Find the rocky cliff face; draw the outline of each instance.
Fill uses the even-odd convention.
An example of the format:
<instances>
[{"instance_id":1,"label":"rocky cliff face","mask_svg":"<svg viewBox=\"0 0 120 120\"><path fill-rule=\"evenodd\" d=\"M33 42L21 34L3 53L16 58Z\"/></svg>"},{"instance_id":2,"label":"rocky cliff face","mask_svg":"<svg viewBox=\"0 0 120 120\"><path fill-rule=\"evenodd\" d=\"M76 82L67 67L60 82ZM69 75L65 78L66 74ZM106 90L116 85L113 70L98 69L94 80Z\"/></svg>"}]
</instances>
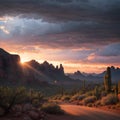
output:
<instances>
[{"instance_id":1,"label":"rocky cliff face","mask_svg":"<svg viewBox=\"0 0 120 120\"><path fill-rule=\"evenodd\" d=\"M7 79L11 81L12 79L12 81L17 80L15 79L21 77L22 72L22 68L20 64L20 57L17 55L12 55L8 53L2 49L0 47L0 79Z\"/></svg>"},{"instance_id":2,"label":"rocky cliff face","mask_svg":"<svg viewBox=\"0 0 120 120\"><path fill-rule=\"evenodd\" d=\"M51 83L54 83L54 81L66 80L70 79L64 74L64 69L61 63L59 67L57 66L55 67L51 64L50 64L46 61L41 64L34 60L27 62L23 65L20 63L20 59L19 55L14 55L10 54L4 50L0 48L0 85L2 81L3 82L8 82L9 84L13 83L15 84L19 83L25 85L23 84L27 85L31 84L32 85L39 85Z\"/></svg>"},{"instance_id":3,"label":"rocky cliff face","mask_svg":"<svg viewBox=\"0 0 120 120\"><path fill-rule=\"evenodd\" d=\"M64 69L61 63L60 67L56 66L55 68L52 64L50 64L46 61L41 64L34 60L32 60L30 61L25 63L24 67L24 71L27 76L31 79L32 78L37 79L35 80L39 79L39 81L46 81L50 83L54 82L55 80L59 80L58 81L65 78L66 77L64 73Z\"/></svg>"}]
</instances>

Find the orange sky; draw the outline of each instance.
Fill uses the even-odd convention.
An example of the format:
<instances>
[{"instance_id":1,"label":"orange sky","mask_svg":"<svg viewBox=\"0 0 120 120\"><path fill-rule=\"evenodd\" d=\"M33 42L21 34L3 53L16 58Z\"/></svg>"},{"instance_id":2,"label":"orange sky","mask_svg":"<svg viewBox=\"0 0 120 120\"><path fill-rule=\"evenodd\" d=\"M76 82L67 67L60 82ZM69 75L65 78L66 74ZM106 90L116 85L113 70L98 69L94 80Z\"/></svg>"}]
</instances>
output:
<instances>
[{"instance_id":1,"label":"orange sky","mask_svg":"<svg viewBox=\"0 0 120 120\"><path fill-rule=\"evenodd\" d=\"M56 65L63 64L66 73L70 73L79 70L82 72L93 73L93 72L98 73L103 72L106 68L107 66L111 66L120 67L120 45L118 31L120 30L117 31L115 30L120 28L119 25L114 25L112 20L111 22L112 24L108 23L106 24L97 22L93 21L78 21L72 20L74 21L68 20L66 23L64 20L60 22L50 21L45 20L41 18L37 19L33 18L25 18L17 16L14 17L10 16L4 16L0 17L0 47L4 49L12 54L19 54L21 58L21 62L25 62L34 59L41 63L44 61L47 61L51 63L56 66Z\"/></svg>"},{"instance_id":2,"label":"orange sky","mask_svg":"<svg viewBox=\"0 0 120 120\"><path fill-rule=\"evenodd\" d=\"M40 53L29 53L29 52L25 52L25 51L22 52L22 51L19 51L18 53L13 51L12 52L10 52L11 54L19 54L21 58L21 61L23 64L24 62L34 59L37 60L40 63L44 62L46 59L49 63L52 63L54 66L59 65L62 63L64 67L64 69L66 73L72 73L75 72L75 71L80 70L81 72L86 72L86 73L100 73L103 72L106 69L107 66L112 66L113 64L107 64L107 63L106 64L101 64L101 63L86 63L87 62L81 61L80 62L78 61L77 63L76 61L72 61L71 60L69 61L69 60L62 60L62 59L61 60L58 60L56 59L55 61L54 58L56 58L56 56L54 55L54 58L53 58L53 56L50 55L46 55L46 53L45 54L40 52ZM114 64L116 67L120 67L119 65ZM51 59L52 57L53 59Z\"/></svg>"}]
</instances>

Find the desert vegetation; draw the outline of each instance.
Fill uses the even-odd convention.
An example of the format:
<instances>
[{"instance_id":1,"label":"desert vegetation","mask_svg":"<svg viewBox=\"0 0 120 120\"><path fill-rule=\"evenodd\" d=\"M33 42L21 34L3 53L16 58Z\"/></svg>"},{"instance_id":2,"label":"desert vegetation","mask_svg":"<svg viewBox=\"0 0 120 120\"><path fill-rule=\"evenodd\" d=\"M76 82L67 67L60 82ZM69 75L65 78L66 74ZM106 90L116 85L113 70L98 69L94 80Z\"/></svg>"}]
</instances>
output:
<instances>
[{"instance_id":1,"label":"desert vegetation","mask_svg":"<svg viewBox=\"0 0 120 120\"><path fill-rule=\"evenodd\" d=\"M59 105L52 103L46 103L42 105L41 110L47 113L52 114L64 114L64 113L63 109L62 111Z\"/></svg>"},{"instance_id":2,"label":"desert vegetation","mask_svg":"<svg viewBox=\"0 0 120 120\"><path fill-rule=\"evenodd\" d=\"M111 74L111 70L109 66L106 71L106 73L104 77L103 84L98 84L94 85L94 87L93 88L89 88L86 84L86 83L85 79L83 82L83 86L80 90L76 90L76 92L70 92L66 94L62 95L64 94L59 94L58 96L58 94L52 98L52 99L72 103L74 103L78 105L83 105L91 107L98 107L105 106L109 106L111 105L115 107L113 108L118 108L119 110L120 106L120 82L112 84ZM66 93L65 90L64 93Z\"/></svg>"},{"instance_id":3,"label":"desert vegetation","mask_svg":"<svg viewBox=\"0 0 120 120\"><path fill-rule=\"evenodd\" d=\"M18 118L19 116L22 120L23 118L34 119L43 119L47 116L45 114L41 109L42 104L46 101L46 100L42 94L41 92L33 90L27 90L26 88L22 87L15 88L7 87L0 87L0 117L8 116L11 117L8 115L14 115L14 117Z\"/></svg>"},{"instance_id":4,"label":"desert vegetation","mask_svg":"<svg viewBox=\"0 0 120 120\"><path fill-rule=\"evenodd\" d=\"M31 89L27 89L24 87L2 87L4 86L0 87L0 117L6 117L10 118L11 116L11 119L20 117L21 119L26 118L24 119L34 120L43 119L41 120L46 120L47 116L47 114L64 114L64 112L57 104L49 102L47 97L44 96L40 91Z\"/></svg>"},{"instance_id":5,"label":"desert vegetation","mask_svg":"<svg viewBox=\"0 0 120 120\"><path fill-rule=\"evenodd\" d=\"M48 95L50 96L43 95L43 94L40 89L38 90L33 89L25 87L11 87L1 86L0 89L0 117L9 116L9 115L13 115L16 117L21 117L19 118L24 119L20 116L30 118L30 120L45 119L47 119L47 115L49 114L62 115L65 113L61 108L59 105L59 103L65 103L74 104L91 107L95 107L108 106L108 108L115 109L120 109L120 82L112 84L111 73L111 71L109 67L108 67L106 71L106 73L104 77L103 84L94 84L94 87L89 87L86 80L83 80L82 84L80 88L75 88L70 90L65 88L65 86L64 85L57 88L56 94Z\"/></svg>"}]
</instances>

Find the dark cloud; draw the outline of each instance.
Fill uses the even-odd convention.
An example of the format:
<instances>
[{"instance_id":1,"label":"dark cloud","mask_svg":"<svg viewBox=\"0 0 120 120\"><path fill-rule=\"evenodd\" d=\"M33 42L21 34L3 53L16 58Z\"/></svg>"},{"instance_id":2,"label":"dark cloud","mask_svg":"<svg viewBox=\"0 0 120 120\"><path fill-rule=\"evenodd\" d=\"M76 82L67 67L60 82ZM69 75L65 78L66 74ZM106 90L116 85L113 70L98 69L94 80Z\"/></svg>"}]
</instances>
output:
<instances>
[{"instance_id":1,"label":"dark cloud","mask_svg":"<svg viewBox=\"0 0 120 120\"><path fill-rule=\"evenodd\" d=\"M116 44L112 44L107 46L102 49L100 49L97 53L97 55L101 56L114 57L119 56L120 58L120 43Z\"/></svg>"},{"instance_id":2,"label":"dark cloud","mask_svg":"<svg viewBox=\"0 0 120 120\"><path fill-rule=\"evenodd\" d=\"M76 44L76 40L79 44L80 43L82 42L80 41L89 42L89 40L94 42L95 39L99 41L111 41L111 39L118 42L118 40L120 37L120 0L69 0L0 0L0 16L9 15L20 16L18 17L22 19L22 18L27 17L27 19L20 22L24 22L25 26L24 31L23 29L21 24L20 23L21 26L16 25L12 31L13 36L22 37L23 34L35 36L37 40L39 36L48 34L52 34L71 33L76 32L80 38L76 37L74 41ZM42 23L40 24L44 24L44 19L46 23L46 26L38 24L39 18ZM53 40L54 43L58 40ZM35 18L31 20L28 20L32 18ZM38 18L38 21L34 20Z\"/></svg>"},{"instance_id":3,"label":"dark cloud","mask_svg":"<svg viewBox=\"0 0 120 120\"><path fill-rule=\"evenodd\" d=\"M96 0L98 1L92 0L0 0L0 15L10 14L14 15L23 14L23 16L41 18L41 17L48 21L56 21L56 22L61 20L62 21L68 21L73 20L71 21L89 20L107 22L119 22L120 20L120 1L118 0Z\"/></svg>"},{"instance_id":4,"label":"dark cloud","mask_svg":"<svg viewBox=\"0 0 120 120\"><path fill-rule=\"evenodd\" d=\"M3 30L0 31L0 36L1 40L12 41L13 41L20 44L37 45L43 46L47 48L75 48L84 47L89 48L93 47L104 46L110 44L117 43L119 42L120 34L120 24L117 23L113 25L114 24L106 24L89 21L81 21L75 22L73 21L69 22L51 23L43 21L41 20L43 19L29 19L16 17L12 20L8 20L7 22L0 24L5 27L3 28L11 33L6 35L5 31Z\"/></svg>"},{"instance_id":5,"label":"dark cloud","mask_svg":"<svg viewBox=\"0 0 120 120\"><path fill-rule=\"evenodd\" d=\"M0 17L7 16L13 16L14 20L9 20L5 23L4 20L0 19L0 43L8 44L13 46L15 50L22 51L26 51L30 53L39 53L40 48L51 49L51 53L47 52L47 53L52 54L53 53L52 57L56 60L60 59L68 60L72 60L75 62L97 63L114 63L118 64L120 57L120 16L120 0L0 0ZM52 52L53 49L58 49L62 51ZM80 49L78 48L84 49L86 50L82 50L74 51L74 49ZM53 57L54 55L58 57Z\"/></svg>"}]
</instances>

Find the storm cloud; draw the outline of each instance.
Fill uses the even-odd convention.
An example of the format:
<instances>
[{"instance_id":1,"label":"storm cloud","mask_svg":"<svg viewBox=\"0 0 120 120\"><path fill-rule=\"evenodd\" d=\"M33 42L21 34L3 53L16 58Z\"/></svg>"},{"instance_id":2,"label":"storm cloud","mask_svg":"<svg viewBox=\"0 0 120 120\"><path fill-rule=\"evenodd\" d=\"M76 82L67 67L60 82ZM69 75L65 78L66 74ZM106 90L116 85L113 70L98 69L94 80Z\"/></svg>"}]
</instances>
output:
<instances>
[{"instance_id":1,"label":"storm cloud","mask_svg":"<svg viewBox=\"0 0 120 120\"><path fill-rule=\"evenodd\" d=\"M13 15L17 15L19 14L24 17L29 17L42 18L47 21L68 21L72 20L76 21L85 20L89 20L105 22L119 22L120 20L120 1L118 0L97 0L1 0L0 3L0 15L9 15L7 14Z\"/></svg>"},{"instance_id":2,"label":"storm cloud","mask_svg":"<svg viewBox=\"0 0 120 120\"><path fill-rule=\"evenodd\" d=\"M47 59L53 61L53 57L55 61L64 60L65 62L82 63L94 64L97 63L102 64L100 63L108 64L119 65L120 52L120 0L0 0L0 47L3 46L9 50L15 51L22 54L23 50L29 53L36 53L34 54L43 53L47 55L43 55L42 59ZM11 49L8 44L12 46Z\"/></svg>"}]
</instances>

